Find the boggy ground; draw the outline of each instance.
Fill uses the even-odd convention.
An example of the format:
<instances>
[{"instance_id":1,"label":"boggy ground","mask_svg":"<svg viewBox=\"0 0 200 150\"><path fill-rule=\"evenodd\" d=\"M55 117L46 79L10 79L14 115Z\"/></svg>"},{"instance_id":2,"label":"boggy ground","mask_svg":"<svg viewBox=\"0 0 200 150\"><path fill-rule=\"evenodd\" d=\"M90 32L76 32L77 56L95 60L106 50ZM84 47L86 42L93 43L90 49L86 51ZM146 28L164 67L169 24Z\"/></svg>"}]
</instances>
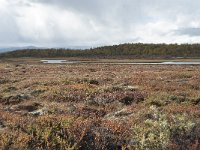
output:
<instances>
[{"instance_id":1,"label":"boggy ground","mask_svg":"<svg viewBox=\"0 0 200 150\"><path fill-rule=\"evenodd\" d=\"M91 150L120 149L124 150L141 149L150 149L154 150L167 149L185 150L184 149L196 150L200 149L200 66L158 65L77 65L69 65L31 64L3 63L0 64L0 149L68 149Z\"/></svg>"}]
</instances>

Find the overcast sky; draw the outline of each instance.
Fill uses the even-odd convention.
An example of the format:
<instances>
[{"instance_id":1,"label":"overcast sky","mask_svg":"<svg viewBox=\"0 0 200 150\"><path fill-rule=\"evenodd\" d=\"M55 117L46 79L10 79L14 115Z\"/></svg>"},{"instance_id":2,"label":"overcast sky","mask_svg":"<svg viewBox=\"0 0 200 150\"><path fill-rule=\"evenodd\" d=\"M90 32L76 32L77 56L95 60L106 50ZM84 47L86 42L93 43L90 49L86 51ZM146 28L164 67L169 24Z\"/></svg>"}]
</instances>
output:
<instances>
[{"instance_id":1,"label":"overcast sky","mask_svg":"<svg viewBox=\"0 0 200 150\"><path fill-rule=\"evenodd\" d=\"M198 43L200 40L200 0L0 0L0 47L11 46L27 46L32 45L36 46L53 47L89 46L107 45L125 43L136 43L140 42L145 43Z\"/></svg>"}]
</instances>

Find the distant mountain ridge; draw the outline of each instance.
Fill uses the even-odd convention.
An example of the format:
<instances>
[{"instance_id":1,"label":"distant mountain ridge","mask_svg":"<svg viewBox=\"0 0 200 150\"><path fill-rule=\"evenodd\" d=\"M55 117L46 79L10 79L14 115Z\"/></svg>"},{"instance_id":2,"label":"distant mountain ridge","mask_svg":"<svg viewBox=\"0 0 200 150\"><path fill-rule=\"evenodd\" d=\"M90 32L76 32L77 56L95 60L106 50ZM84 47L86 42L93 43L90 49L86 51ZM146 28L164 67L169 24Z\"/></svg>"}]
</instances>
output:
<instances>
[{"instance_id":1,"label":"distant mountain ridge","mask_svg":"<svg viewBox=\"0 0 200 150\"><path fill-rule=\"evenodd\" d=\"M48 47L44 47L30 46L25 46L21 47L3 47L1 48L0 46L0 53L8 52L12 51L30 49L30 50L33 49L50 49ZM91 48L88 46L71 46L66 49L83 49L81 50L86 49ZM51 47L54 49L63 49L63 47Z\"/></svg>"},{"instance_id":2,"label":"distant mountain ridge","mask_svg":"<svg viewBox=\"0 0 200 150\"><path fill-rule=\"evenodd\" d=\"M42 48L43 47L29 46L26 46L22 47L4 47L0 48L0 53L12 51L18 50L29 49L46 49L44 47Z\"/></svg>"}]
</instances>

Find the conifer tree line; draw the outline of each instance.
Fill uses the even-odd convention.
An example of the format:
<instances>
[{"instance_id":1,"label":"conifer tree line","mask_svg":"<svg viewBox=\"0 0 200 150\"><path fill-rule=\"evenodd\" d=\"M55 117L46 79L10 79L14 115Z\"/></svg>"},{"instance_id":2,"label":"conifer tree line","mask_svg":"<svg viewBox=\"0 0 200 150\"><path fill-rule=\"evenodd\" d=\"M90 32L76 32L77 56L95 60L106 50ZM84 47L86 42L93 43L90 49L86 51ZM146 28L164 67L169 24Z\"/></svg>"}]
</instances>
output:
<instances>
[{"instance_id":1,"label":"conifer tree line","mask_svg":"<svg viewBox=\"0 0 200 150\"><path fill-rule=\"evenodd\" d=\"M87 49L83 50L77 49L61 49L63 48L58 49L54 48L50 49L28 49L18 50L10 52L1 53L0 58L25 57L47 58L64 57L86 57L91 58L89 57L108 58L122 57L129 58L161 58L182 57L200 57L200 44L149 44L145 44L139 43L133 44L127 43L125 44L115 45L109 46L105 46L94 48Z\"/></svg>"}]
</instances>

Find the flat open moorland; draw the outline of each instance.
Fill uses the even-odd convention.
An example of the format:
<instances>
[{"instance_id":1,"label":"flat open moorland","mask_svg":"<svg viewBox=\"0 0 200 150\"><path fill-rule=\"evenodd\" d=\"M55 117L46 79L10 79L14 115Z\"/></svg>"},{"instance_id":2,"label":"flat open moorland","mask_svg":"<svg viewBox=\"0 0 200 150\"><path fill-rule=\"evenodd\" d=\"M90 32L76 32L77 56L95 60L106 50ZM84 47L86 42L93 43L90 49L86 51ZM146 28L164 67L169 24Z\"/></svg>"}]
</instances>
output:
<instances>
[{"instance_id":1,"label":"flat open moorland","mask_svg":"<svg viewBox=\"0 0 200 150\"><path fill-rule=\"evenodd\" d=\"M2 61L0 64L0 149L81 149L87 150L102 149L121 149L125 150L140 149L187 149L196 150L200 149L200 65L131 65L75 64L44 64L33 62L27 59L26 63L20 63L16 61Z\"/></svg>"}]
</instances>

